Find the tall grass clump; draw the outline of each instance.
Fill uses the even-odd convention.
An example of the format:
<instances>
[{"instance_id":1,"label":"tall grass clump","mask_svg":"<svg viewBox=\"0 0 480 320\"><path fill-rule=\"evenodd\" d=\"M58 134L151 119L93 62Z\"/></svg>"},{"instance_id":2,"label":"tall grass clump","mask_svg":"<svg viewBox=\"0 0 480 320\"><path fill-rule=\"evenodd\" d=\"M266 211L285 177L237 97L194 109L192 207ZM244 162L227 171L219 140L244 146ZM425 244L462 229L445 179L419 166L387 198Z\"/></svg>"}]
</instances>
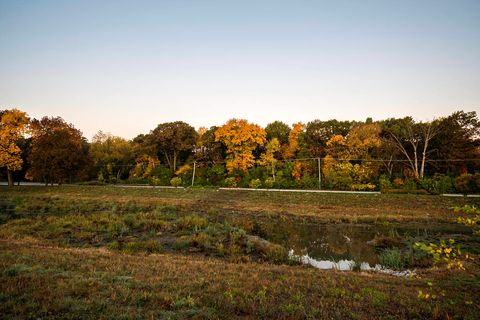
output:
<instances>
[{"instance_id":1,"label":"tall grass clump","mask_svg":"<svg viewBox=\"0 0 480 320\"><path fill-rule=\"evenodd\" d=\"M404 268L405 264L402 254L400 250L396 248L388 248L390 249L385 249L380 253L379 258L381 265L385 267L386 268L397 270Z\"/></svg>"}]
</instances>

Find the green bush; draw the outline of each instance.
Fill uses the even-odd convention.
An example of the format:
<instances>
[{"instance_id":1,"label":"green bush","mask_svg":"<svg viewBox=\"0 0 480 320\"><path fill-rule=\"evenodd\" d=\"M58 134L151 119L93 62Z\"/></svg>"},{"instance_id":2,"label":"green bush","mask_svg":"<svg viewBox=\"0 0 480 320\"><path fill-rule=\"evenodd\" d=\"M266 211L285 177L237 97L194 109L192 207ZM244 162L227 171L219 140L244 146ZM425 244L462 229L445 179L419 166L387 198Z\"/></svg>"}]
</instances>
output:
<instances>
[{"instance_id":1,"label":"green bush","mask_svg":"<svg viewBox=\"0 0 480 320\"><path fill-rule=\"evenodd\" d=\"M227 187L237 187L237 181L235 177L229 177L225 179L224 182Z\"/></svg>"},{"instance_id":2,"label":"green bush","mask_svg":"<svg viewBox=\"0 0 480 320\"><path fill-rule=\"evenodd\" d=\"M179 177L175 177L170 180L170 182L171 186L175 187L175 188L181 185L182 183L182 179Z\"/></svg>"},{"instance_id":3,"label":"green bush","mask_svg":"<svg viewBox=\"0 0 480 320\"><path fill-rule=\"evenodd\" d=\"M259 179L252 179L249 184L249 187L255 189L259 188L261 185L261 180Z\"/></svg>"},{"instance_id":4,"label":"green bush","mask_svg":"<svg viewBox=\"0 0 480 320\"><path fill-rule=\"evenodd\" d=\"M327 188L331 189L344 190L350 190L353 180L351 176L347 173L334 170L335 169L331 169L324 173L325 177L325 181Z\"/></svg>"},{"instance_id":5,"label":"green bush","mask_svg":"<svg viewBox=\"0 0 480 320\"><path fill-rule=\"evenodd\" d=\"M161 181L158 177L154 176L149 179L149 184L153 186L157 186L161 185Z\"/></svg>"},{"instance_id":6,"label":"green bush","mask_svg":"<svg viewBox=\"0 0 480 320\"><path fill-rule=\"evenodd\" d=\"M158 165L151 171L151 176L153 176L157 177L160 181L159 185L169 185L169 183L173 175L173 171L167 167L163 165Z\"/></svg>"},{"instance_id":7,"label":"green bush","mask_svg":"<svg viewBox=\"0 0 480 320\"><path fill-rule=\"evenodd\" d=\"M226 173L225 165L217 164L212 167L207 168L205 172L205 178L208 183L214 185L218 185L224 180Z\"/></svg>"},{"instance_id":8,"label":"green bush","mask_svg":"<svg viewBox=\"0 0 480 320\"><path fill-rule=\"evenodd\" d=\"M376 185L369 183L367 184L352 184L351 186L351 190L360 191L372 191L376 189Z\"/></svg>"},{"instance_id":9,"label":"green bush","mask_svg":"<svg viewBox=\"0 0 480 320\"><path fill-rule=\"evenodd\" d=\"M414 193L417 189L417 184L414 180L410 179L406 179L402 187L405 191Z\"/></svg>"},{"instance_id":10,"label":"green bush","mask_svg":"<svg viewBox=\"0 0 480 320\"><path fill-rule=\"evenodd\" d=\"M264 183L265 187L270 189L271 188L274 186L275 182L273 178L269 177L270 178L265 179Z\"/></svg>"},{"instance_id":11,"label":"green bush","mask_svg":"<svg viewBox=\"0 0 480 320\"><path fill-rule=\"evenodd\" d=\"M422 189L426 190L431 194L441 194L454 191L453 184L453 179L448 176L441 174L436 174L432 177L425 177L419 180L418 183Z\"/></svg>"},{"instance_id":12,"label":"green bush","mask_svg":"<svg viewBox=\"0 0 480 320\"><path fill-rule=\"evenodd\" d=\"M385 175L381 175L378 182L380 187L381 192L382 191L385 191L390 189L392 188L392 184L389 178Z\"/></svg>"}]
</instances>

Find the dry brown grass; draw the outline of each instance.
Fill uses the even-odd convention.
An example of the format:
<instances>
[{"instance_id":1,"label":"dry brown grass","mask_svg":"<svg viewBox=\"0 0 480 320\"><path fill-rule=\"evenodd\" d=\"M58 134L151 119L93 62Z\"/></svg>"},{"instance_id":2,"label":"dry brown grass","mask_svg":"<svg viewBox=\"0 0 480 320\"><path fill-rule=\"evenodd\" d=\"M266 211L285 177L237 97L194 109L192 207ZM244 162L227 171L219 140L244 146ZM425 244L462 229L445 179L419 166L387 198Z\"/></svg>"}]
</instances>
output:
<instances>
[{"instance_id":1,"label":"dry brown grass","mask_svg":"<svg viewBox=\"0 0 480 320\"><path fill-rule=\"evenodd\" d=\"M265 318L370 319L396 319L444 317L448 315L461 317L476 314L479 307L465 308L462 299L457 299L450 305L441 301L432 303L419 302L416 297L417 290L425 287L424 280L397 278L378 274L323 271L305 267L250 263L231 263L218 259L167 254L130 255L111 252L101 249L75 249L44 246L34 241L26 242L17 241L13 242L0 241L2 278L0 284L2 305L0 310L4 318L16 317L21 318L37 317L46 318L187 318ZM463 293L454 283L449 286L449 296L458 297ZM480 298L477 291L471 299Z\"/></svg>"}]
</instances>

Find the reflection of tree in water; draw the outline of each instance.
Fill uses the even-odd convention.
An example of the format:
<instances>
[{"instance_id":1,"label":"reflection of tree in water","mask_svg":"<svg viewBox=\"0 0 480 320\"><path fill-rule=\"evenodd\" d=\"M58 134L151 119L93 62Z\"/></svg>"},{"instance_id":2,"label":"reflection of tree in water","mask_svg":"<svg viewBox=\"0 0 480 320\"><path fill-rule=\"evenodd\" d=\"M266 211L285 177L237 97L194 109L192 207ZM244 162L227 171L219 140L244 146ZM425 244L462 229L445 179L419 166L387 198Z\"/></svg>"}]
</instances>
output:
<instances>
[{"instance_id":1,"label":"reflection of tree in water","mask_svg":"<svg viewBox=\"0 0 480 320\"><path fill-rule=\"evenodd\" d=\"M378 259L374 245L370 242L377 236L409 235L413 236L426 233L427 229L416 226L391 226L348 224L329 224L299 223L291 220L283 219L275 219L263 217L257 219L253 225L251 231L255 234L275 243L280 244L288 249L293 249L296 254L307 254L314 259L325 260L352 260L374 264L378 263ZM448 231L439 226L435 227L437 232L444 233ZM240 225L246 225L247 218L242 218L239 220L246 220Z\"/></svg>"}]
</instances>

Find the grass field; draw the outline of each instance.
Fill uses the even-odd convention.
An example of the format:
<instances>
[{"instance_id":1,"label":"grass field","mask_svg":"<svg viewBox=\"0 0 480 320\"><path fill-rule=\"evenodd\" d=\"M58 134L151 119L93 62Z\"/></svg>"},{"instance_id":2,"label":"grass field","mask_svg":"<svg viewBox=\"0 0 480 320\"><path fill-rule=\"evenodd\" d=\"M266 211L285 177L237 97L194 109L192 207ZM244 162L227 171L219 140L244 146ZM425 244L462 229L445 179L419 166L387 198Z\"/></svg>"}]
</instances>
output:
<instances>
[{"instance_id":1,"label":"grass field","mask_svg":"<svg viewBox=\"0 0 480 320\"><path fill-rule=\"evenodd\" d=\"M478 255L471 253L464 261L466 270L449 270L443 265L417 270L418 277L402 278L368 272L321 271L289 261L286 248L262 238L255 228L255 221L307 221L311 223L390 223L403 222L423 224L452 221L451 207L466 204L480 205L479 199L447 198L437 196L280 193L260 193L245 191L218 191L214 189L171 189L63 186L59 187L24 187L0 190L0 262L1 274L0 312L3 318L55 318L128 319L238 318L385 319L478 318L480 311L480 267ZM419 290L435 295L435 299L418 299Z\"/></svg>"}]
</instances>

